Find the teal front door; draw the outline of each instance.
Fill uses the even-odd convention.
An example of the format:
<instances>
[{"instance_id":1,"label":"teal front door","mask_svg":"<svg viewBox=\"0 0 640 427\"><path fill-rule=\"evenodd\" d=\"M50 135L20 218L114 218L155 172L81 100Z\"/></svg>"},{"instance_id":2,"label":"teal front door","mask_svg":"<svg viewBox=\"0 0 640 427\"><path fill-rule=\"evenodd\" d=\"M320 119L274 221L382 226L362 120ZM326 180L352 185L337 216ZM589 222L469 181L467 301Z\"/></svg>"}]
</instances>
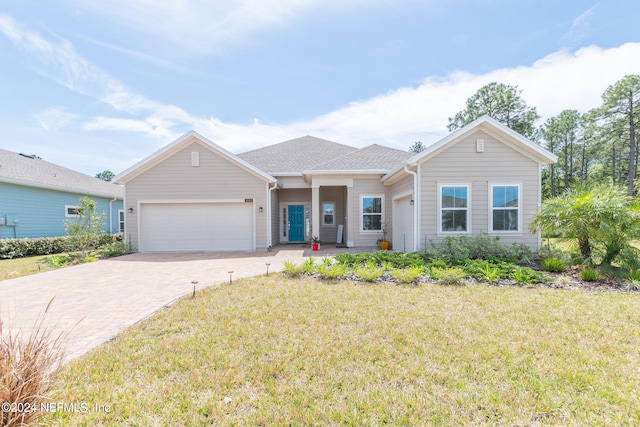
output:
<instances>
[{"instance_id":1,"label":"teal front door","mask_svg":"<svg viewBox=\"0 0 640 427\"><path fill-rule=\"evenodd\" d=\"M290 242L300 242L304 241L304 205L289 205L288 208L289 239Z\"/></svg>"}]
</instances>

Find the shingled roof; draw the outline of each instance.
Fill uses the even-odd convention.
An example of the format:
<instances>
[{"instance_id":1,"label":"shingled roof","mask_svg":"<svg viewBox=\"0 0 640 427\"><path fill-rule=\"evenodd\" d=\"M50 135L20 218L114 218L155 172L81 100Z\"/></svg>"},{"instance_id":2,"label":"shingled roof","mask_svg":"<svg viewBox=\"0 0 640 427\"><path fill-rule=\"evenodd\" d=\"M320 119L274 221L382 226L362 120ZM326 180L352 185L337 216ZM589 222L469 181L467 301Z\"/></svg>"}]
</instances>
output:
<instances>
[{"instance_id":1,"label":"shingled roof","mask_svg":"<svg viewBox=\"0 0 640 427\"><path fill-rule=\"evenodd\" d=\"M317 169L316 166L336 158L358 151L357 148L306 135L302 137L236 155L241 159L270 174L303 172L304 170Z\"/></svg>"},{"instance_id":2,"label":"shingled roof","mask_svg":"<svg viewBox=\"0 0 640 427\"><path fill-rule=\"evenodd\" d=\"M37 158L0 149L0 182L50 189L73 193L123 199L124 194L124 187L89 176Z\"/></svg>"},{"instance_id":3,"label":"shingled roof","mask_svg":"<svg viewBox=\"0 0 640 427\"><path fill-rule=\"evenodd\" d=\"M409 158L415 153L400 150L375 144L363 148L315 166L310 170L335 171L381 171L386 172L397 166Z\"/></svg>"}]
</instances>

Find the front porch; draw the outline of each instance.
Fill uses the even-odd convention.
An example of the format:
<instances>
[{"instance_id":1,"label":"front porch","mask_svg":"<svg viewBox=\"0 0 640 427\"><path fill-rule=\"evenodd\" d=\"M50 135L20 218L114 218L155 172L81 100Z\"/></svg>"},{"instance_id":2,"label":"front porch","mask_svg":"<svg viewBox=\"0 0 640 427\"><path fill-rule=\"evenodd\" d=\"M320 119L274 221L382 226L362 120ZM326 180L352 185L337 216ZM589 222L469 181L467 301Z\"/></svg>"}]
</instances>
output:
<instances>
[{"instance_id":1,"label":"front porch","mask_svg":"<svg viewBox=\"0 0 640 427\"><path fill-rule=\"evenodd\" d=\"M273 231L277 239L274 239L274 244L294 244L308 242L314 237L318 237L323 244L340 245L344 247L353 247L347 213L350 209L349 196L349 188L345 186L324 186L308 188L286 188L278 189L277 196L277 212L273 220L278 224Z\"/></svg>"}]
</instances>

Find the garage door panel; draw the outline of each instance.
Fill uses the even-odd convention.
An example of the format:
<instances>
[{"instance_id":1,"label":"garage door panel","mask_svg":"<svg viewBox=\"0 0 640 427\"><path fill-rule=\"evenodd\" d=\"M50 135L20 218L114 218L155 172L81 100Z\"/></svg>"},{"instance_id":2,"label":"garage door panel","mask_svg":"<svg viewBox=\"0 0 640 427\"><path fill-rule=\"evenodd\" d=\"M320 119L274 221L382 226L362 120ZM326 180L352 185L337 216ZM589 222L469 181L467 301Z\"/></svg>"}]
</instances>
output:
<instances>
[{"instance_id":1,"label":"garage door panel","mask_svg":"<svg viewBox=\"0 0 640 427\"><path fill-rule=\"evenodd\" d=\"M141 208L141 250L145 252L197 251L223 251L254 250L253 204L249 203L159 203L157 204L144 204Z\"/></svg>"}]
</instances>

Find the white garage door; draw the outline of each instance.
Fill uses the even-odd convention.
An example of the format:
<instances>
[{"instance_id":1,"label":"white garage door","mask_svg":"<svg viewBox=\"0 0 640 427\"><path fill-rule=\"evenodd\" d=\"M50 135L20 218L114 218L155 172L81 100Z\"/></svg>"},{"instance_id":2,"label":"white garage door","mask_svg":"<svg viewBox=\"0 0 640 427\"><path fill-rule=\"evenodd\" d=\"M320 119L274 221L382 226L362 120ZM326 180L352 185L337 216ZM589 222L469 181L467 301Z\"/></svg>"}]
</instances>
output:
<instances>
[{"instance_id":1,"label":"white garage door","mask_svg":"<svg viewBox=\"0 0 640 427\"><path fill-rule=\"evenodd\" d=\"M227 251L254 250L253 203L154 203L141 205L140 222L140 252L214 251Z\"/></svg>"}]
</instances>

